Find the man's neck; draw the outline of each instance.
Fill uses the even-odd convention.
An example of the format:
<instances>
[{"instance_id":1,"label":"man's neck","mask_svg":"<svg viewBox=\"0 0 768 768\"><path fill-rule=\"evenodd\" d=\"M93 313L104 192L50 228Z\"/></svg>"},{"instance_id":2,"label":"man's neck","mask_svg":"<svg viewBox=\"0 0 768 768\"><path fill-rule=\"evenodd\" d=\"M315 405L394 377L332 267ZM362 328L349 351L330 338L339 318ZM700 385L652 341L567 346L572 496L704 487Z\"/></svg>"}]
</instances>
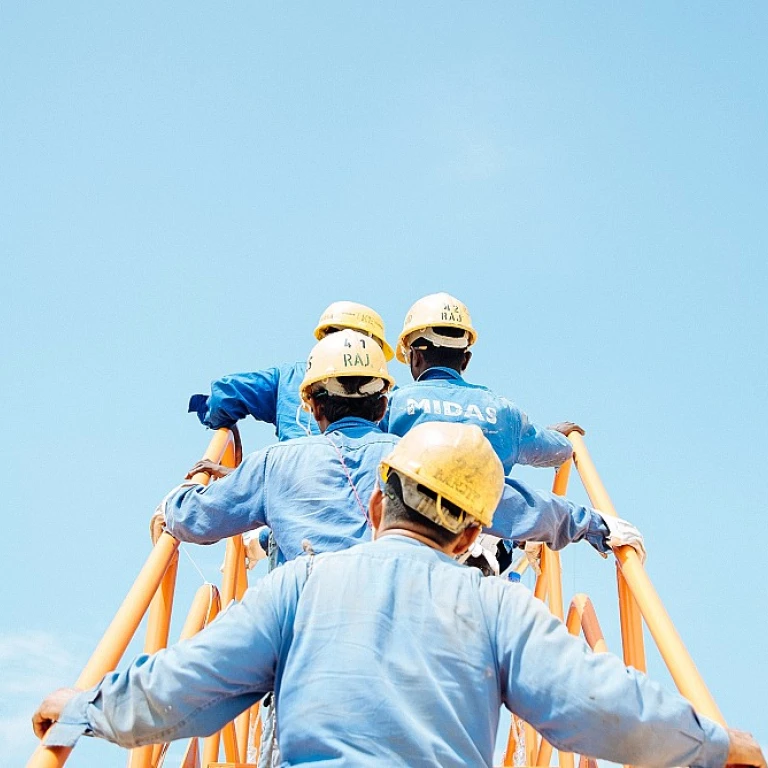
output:
<instances>
[{"instance_id":1,"label":"man's neck","mask_svg":"<svg viewBox=\"0 0 768 768\"><path fill-rule=\"evenodd\" d=\"M410 529L393 527L382 530L376 532L376 539L389 535L397 535L413 539L418 541L433 549L446 553L444 554L453 555L451 547L441 547L438 543L419 533Z\"/></svg>"}]
</instances>

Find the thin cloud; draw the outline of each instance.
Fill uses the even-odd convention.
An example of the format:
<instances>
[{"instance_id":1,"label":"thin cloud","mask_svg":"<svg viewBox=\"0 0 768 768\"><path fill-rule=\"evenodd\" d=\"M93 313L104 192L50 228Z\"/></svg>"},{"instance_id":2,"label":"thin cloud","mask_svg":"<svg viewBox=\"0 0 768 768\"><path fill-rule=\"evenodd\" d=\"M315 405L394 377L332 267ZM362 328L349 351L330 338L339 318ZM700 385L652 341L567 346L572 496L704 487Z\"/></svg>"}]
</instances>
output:
<instances>
[{"instance_id":1,"label":"thin cloud","mask_svg":"<svg viewBox=\"0 0 768 768\"><path fill-rule=\"evenodd\" d=\"M16 632L7 632L0 634L0 742L3 746L2 756L8 765L23 764L38 743L32 732L30 721L32 714L43 697L56 688L72 684L79 673L77 653L83 643L73 636L61 637L45 631L27 630Z\"/></svg>"}]
</instances>

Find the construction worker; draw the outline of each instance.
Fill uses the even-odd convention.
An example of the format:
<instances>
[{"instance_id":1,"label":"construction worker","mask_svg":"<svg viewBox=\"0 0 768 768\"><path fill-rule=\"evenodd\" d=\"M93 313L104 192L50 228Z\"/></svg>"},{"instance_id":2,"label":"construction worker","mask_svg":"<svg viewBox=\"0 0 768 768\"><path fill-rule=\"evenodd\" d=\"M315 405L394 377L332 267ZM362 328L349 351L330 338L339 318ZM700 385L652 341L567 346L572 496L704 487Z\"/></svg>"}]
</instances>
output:
<instances>
[{"instance_id":1,"label":"construction worker","mask_svg":"<svg viewBox=\"0 0 768 768\"><path fill-rule=\"evenodd\" d=\"M277 443L247 456L239 467L209 486L184 483L171 491L161 503L152 522L154 539L164 527L179 540L206 545L268 524L274 535L281 563L301 554L307 540L315 553L339 550L371 538L365 510L376 485L376 466L400 438L382 432L378 425L387 407L387 393L393 381L388 372L383 351L370 338L352 330L344 330L319 340L309 356L299 395L323 432L319 435L301 437ZM584 538L601 553L618 544L634 545L644 557L643 538L631 524L616 518L604 518L595 510L545 492L535 491L508 477L490 534L510 539L544 541L556 550ZM192 468L190 475L200 470L223 475L220 467L203 461Z\"/></svg>"},{"instance_id":2,"label":"construction worker","mask_svg":"<svg viewBox=\"0 0 768 768\"><path fill-rule=\"evenodd\" d=\"M238 421L250 415L257 420L273 424L279 441L320 433L320 429L309 411L303 408L298 388L307 370L303 361L252 372L231 374L211 383L211 395L196 394L190 398L188 411L197 413L200 422L211 428L231 427ZM383 320L379 314L366 305L349 301L333 302L322 314L314 331L315 338L319 340L332 333L344 329L354 329L374 339L382 349L387 360L394 358L393 350L386 340ZM267 553L271 568L277 564L279 556L272 532L247 532L244 538L249 568Z\"/></svg>"},{"instance_id":3,"label":"construction worker","mask_svg":"<svg viewBox=\"0 0 768 768\"><path fill-rule=\"evenodd\" d=\"M44 700L33 717L33 729L47 746L72 746L83 733L130 747L214 733L274 688L282 765L417 766L491 766L501 704L532 725L557 749L626 764L720 768L727 763L767 768L760 747L749 734L727 729L695 712L689 703L607 653L594 654L521 585L483 577L453 560L490 521L505 488L503 466L479 428L465 424L428 423L411 430L380 465L383 487L375 491L369 507L376 540L341 552L300 558L266 575L246 596L195 637L150 656L140 656L126 671L110 673L90 691L59 689Z\"/></svg>"},{"instance_id":4,"label":"construction worker","mask_svg":"<svg viewBox=\"0 0 768 768\"><path fill-rule=\"evenodd\" d=\"M437 293L420 298L408 311L396 348L397 359L409 365L414 382L403 386L393 393L382 427L388 432L403 436L414 426L425 421L459 422L478 425L492 444L507 474L516 463L539 467L557 467L571 458L573 448L565 435L574 430L584 434L582 428L571 422L563 422L551 428L543 428L529 421L527 415L505 398L499 396L486 387L468 382L462 376L472 356L469 348L477 341L477 333L466 305L448 293ZM511 551L494 538L482 535L472 548L467 561L488 573L497 573L511 562ZM536 571L541 556L539 543L529 545L527 553Z\"/></svg>"},{"instance_id":5,"label":"construction worker","mask_svg":"<svg viewBox=\"0 0 768 768\"><path fill-rule=\"evenodd\" d=\"M304 361L247 373L235 373L212 382L210 396L200 394L190 397L189 412L196 412L202 424L214 429L231 426L250 414L257 420L273 424L279 441L311 434L319 434L320 430L308 411L303 410L298 388L305 375ZM315 338L319 340L338 330L352 329L371 337L382 349L387 360L391 360L395 354L386 340L384 326L381 316L371 308L359 303L348 301L333 302L322 314L314 331Z\"/></svg>"},{"instance_id":6,"label":"construction worker","mask_svg":"<svg viewBox=\"0 0 768 768\"><path fill-rule=\"evenodd\" d=\"M207 528L207 541L214 541L266 525L271 528L278 550L278 562L292 559L302 552L302 543L306 538L318 552L346 548L368 535L367 503L374 489L377 463L392 449L397 437L383 433L378 425L387 406L387 393L394 382L387 369L385 353L374 339L348 328L325 336L314 346L308 358L298 392L305 409L319 427L321 433L282 441L247 456L235 472L208 486L185 484L170 493L162 505L170 529L182 540L195 540L199 537L185 535L186 529ZM189 474L202 470L222 475L222 469L204 462L193 467ZM154 529L157 534L157 516Z\"/></svg>"},{"instance_id":7,"label":"construction worker","mask_svg":"<svg viewBox=\"0 0 768 768\"><path fill-rule=\"evenodd\" d=\"M270 558L271 567L297 557L308 544L314 552L338 551L371 537L365 510L376 486L376 466L399 438L383 433L377 425L387 408L386 394L393 381L387 371L385 353L371 339L352 330L343 330L321 338L310 354L299 390L301 399L323 434L286 440L250 455L233 473L208 486L183 485L165 498L154 521L155 538L164 525L179 540L204 544L242 533L246 535L245 543L249 564L257 559L262 549L253 529L269 525L273 539ZM601 552L618 543L630 543L644 553L642 538L635 528L624 521L606 522L597 512L552 495L536 493L510 480L492 532L501 538L543 540L556 550L584 537ZM220 476L228 471L201 461L190 470L190 476L202 470ZM268 743L272 744L271 696L263 722ZM271 765L272 747L261 755L260 766Z\"/></svg>"},{"instance_id":8,"label":"construction worker","mask_svg":"<svg viewBox=\"0 0 768 768\"><path fill-rule=\"evenodd\" d=\"M445 421L475 424L480 427L496 451L507 474L516 463L539 467L553 467L561 465L571 457L572 447L564 435L573 430L584 431L576 424L565 422L545 429L529 421L526 415L507 399L499 396L486 387L468 382L462 376L472 356L470 348L478 339L468 309L462 302L446 293L437 293L419 299L407 313L396 349L397 359L409 365L414 382L403 386L392 397L383 428L392 433L402 436L415 425L424 421Z\"/></svg>"}]
</instances>

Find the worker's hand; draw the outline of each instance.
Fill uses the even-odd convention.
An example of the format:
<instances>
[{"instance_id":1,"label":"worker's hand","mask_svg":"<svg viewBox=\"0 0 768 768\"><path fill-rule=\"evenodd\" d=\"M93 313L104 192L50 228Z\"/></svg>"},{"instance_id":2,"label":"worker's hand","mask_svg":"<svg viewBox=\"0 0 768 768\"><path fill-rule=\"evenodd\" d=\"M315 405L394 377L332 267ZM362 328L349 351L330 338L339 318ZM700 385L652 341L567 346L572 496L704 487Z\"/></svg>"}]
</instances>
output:
<instances>
[{"instance_id":1,"label":"worker's hand","mask_svg":"<svg viewBox=\"0 0 768 768\"><path fill-rule=\"evenodd\" d=\"M260 544L258 536L254 536L246 541L244 545L246 558L247 558L247 566L248 570L253 569L257 563L268 556Z\"/></svg>"},{"instance_id":2,"label":"worker's hand","mask_svg":"<svg viewBox=\"0 0 768 768\"><path fill-rule=\"evenodd\" d=\"M186 475L184 479L191 479L195 474L203 472L214 478L220 478L225 476L233 471L232 469L208 460L204 459L197 462L189 471Z\"/></svg>"},{"instance_id":3,"label":"worker's hand","mask_svg":"<svg viewBox=\"0 0 768 768\"><path fill-rule=\"evenodd\" d=\"M34 733L38 738L42 739L48 730L59 718L62 711L71 698L80 691L74 688L60 688L47 696L39 706L32 718L32 725Z\"/></svg>"},{"instance_id":4,"label":"worker's hand","mask_svg":"<svg viewBox=\"0 0 768 768\"><path fill-rule=\"evenodd\" d=\"M566 421L567 422L562 422L549 426L548 429L556 431L566 436L571 432L578 432L581 436L585 435L585 431L582 427L575 423Z\"/></svg>"},{"instance_id":5,"label":"worker's hand","mask_svg":"<svg viewBox=\"0 0 768 768\"><path fill-rule=\"evenodd\" d=\"M759 745L750 733L727 728L729 739L729 750L726 762L726 766L754 766L757 768L766 768L766 760Z\"/></svg>"},{"instance_id":6,"label":"worker's hand","mask_svg":"<svg viewBox=\"0 0 768 768\"><path fill-rule=\"evenodd\" d=\"M636 552L640 559L641 563L645 562L647 556L643 537L639 530L629 522L619 517L607 515L600 515L609 531L609 534L606 540L608 545L612 548L623 546L631 546Z\"/></svg>"},{"instance_id":7,"label":"worker's hand","mask_svg":"<svg viewBox=\"0 0 768 768\"><path fill-rule=\"evenodd\" d=\"M153 515L150 521L150 534L153 545L156 544L161 535L165 529L165 518L162 510L158 508Z\"/></svg>"},{"instance_id":8,"label":"worker's hand","mask_svg":"<svg viewBox=\"0 0 768 768\"><path fill-rule=\"evenodd\" d=\"M540 576L542 572L541 570L542 554L544 545L540 542L525 542L524 551L526 557L530 565L537 576Z\"/></svg>"}]
</instances>

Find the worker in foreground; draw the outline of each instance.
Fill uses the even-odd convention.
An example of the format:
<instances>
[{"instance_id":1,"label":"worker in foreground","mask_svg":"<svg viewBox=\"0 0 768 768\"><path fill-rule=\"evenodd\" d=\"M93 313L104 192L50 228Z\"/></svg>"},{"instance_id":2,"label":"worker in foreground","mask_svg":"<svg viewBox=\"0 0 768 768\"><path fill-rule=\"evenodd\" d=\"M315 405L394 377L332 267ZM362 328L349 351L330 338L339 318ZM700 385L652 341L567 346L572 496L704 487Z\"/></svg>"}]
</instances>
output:
<instances>
[{"instance_id":1,"label":"worker in foreground","mask_svg":"<svg viewBox=\"0 0 768 768\"><path fill-rule=\"evenodd\" d=\"M319 341L309 355L300 394L323 433L284 441L248 455L238 468L208 486L186 483L169 492L152 520L155 540L164 527L180 541L207 544L268 525L273 533L279 553L279 562L293 560L309 545L315 553L341 550L371 538L371 527L366 513L377 482L377 466L401 438L382 432L378 425L387 407L387 393L392 383L382 349L369 338L352 330L342 330ZM507 478L492 526L489 515L489 531L506 539L546 541L554 550L583 539L605 554L611 546L632 545L644 557L643 538L634 526L617 518L604 518L597 511L551 494L531 490L522 483ZM202 461L190 471L223 472L221 468Z\"/></svg>"},{"instance_id":2,"label":"worker in foreground","mask_svg":"<svg viewBox=\"0 0 768 768\"><path fill-rule=\"evenodd\" d=\"M302 409L299 387L306 372L305 362L301 361L253 372L231 374L212 382L210 396L200 394L190 397L189 412L196 412L201 422L211 428L231 427L238 421L250 415L257 420L273 424L279 441L319 433L320 429L307 410ZM394 357L394 352L386 340L384 324L380 315L368 306L352 301L338 301L333 303L322 313L314 332L315 338L320 340L332 333L345 329L353 329L373 339L381 348L387 361Z\"/></svg>"},{"instance_id":3,"label":"worker in foreground","mask_svg":"<svg viewBox=\"0 0 768 768\"><path fill-rule=\"evenodd\" d=\"M483 577L454 560L490 522L504 488L503 466L477 426L431 423L413 429L381 464L382 489L376 489L369 507L376 540L341 552L300 558L270 573L199 635L153 655L139 657L126 671L110 673L91 690L60 689L45 699L33 717L33 729L47 746L73 746L82 734L98 736L128 747L214 733L274 688L283 765L383 766L491 766L501 704L531 724L558 749L629 765L719 768L727 763L766 767L759 745L747 734L727 729L695 712L689 703L607 653L594 654L521 585Z\"/></svg>"}]
</instances>

